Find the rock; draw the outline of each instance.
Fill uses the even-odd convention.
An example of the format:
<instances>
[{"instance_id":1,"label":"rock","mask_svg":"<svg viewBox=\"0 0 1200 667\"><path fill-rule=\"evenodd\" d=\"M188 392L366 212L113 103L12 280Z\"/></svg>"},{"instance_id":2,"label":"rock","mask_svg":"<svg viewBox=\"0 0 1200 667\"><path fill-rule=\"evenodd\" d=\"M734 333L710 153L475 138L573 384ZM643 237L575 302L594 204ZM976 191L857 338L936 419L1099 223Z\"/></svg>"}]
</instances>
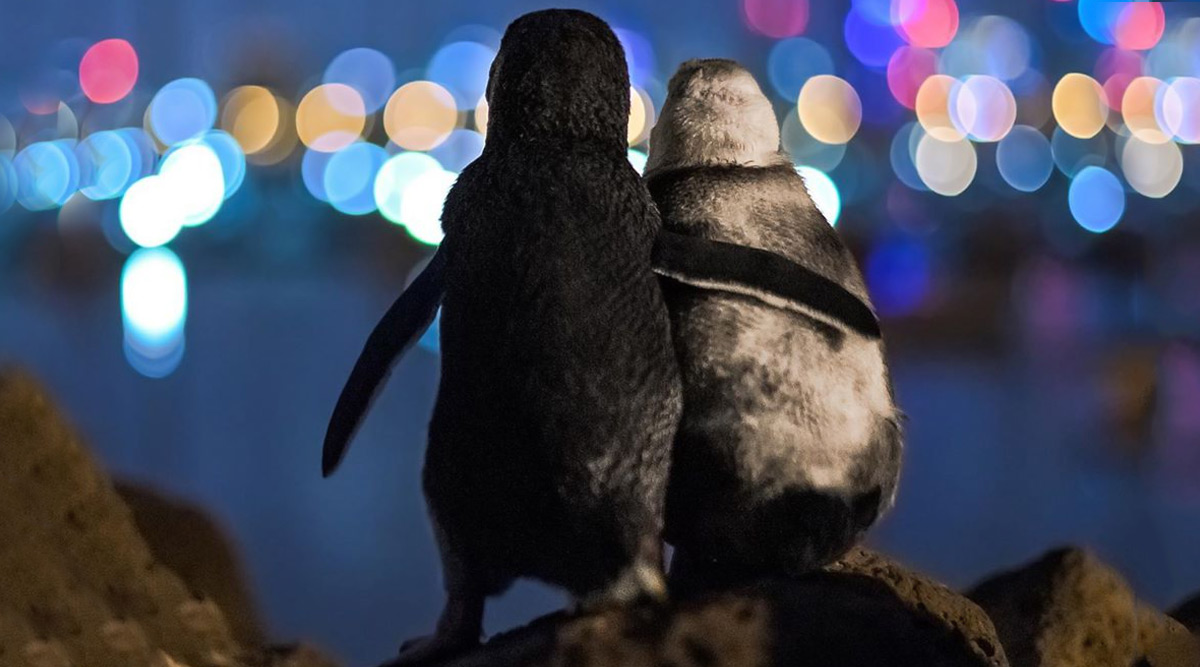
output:
<instances>
[{"instance_id":1,"label":"rock","mask_svg":"<svg viewBox=\"0 0 1200 667\"><path fill-rule=\"evenodd\" d=\"M792 665L907 667L981 667L998 663L980 658L947 623L933 614L905 603L890 586L869 577L849 572L823 572L797 579L762 582L752 587L683 600L661 609L612 609L588 615L557 614L497 637L474 652L444 663L448 667L530 665L552 667L664 667L740 667Z\"/></svg>"},{"instance_id":2,"label":"rock","mask_svg":"<svg viewBox=\"0 0 1200 667\"><path fill-rule=\"evenodd\" d=\"M1013 667L1126 667L1143 664L1155 667L1193 667L1200 663L1200 649L1182 626L1153 609L1137 602L1128 584L1113 570L1085 551L1068 548L1055 550L1023 568L998 575L978 585L969 594L991 617Z\"/></svg>"},{"instance_id":3,"label":"rock","mask_svg":"<svg viewBox=\"0 0 1200 667\"><path fill-rule=\"evenodd\" d=\"M154 558L177 574L192 592L212 600L223 612L235 640L243 646L262 646L265 642L265 634L241 564L226 533L201 509L144 485L118 481L115 488L130 510L139 532L147 543Z\"/></svg>"},{"instance_id":4,"label":"rock","mask_svg":"<svg viewBox=\"0 0 1200 667\"><path fill-rule=\"evenodd\" d=\"M855 573L875 579L890 587L909 610L931 614L985 664L1002 667L1009 664L992 621L982 609L968 598L929 578L909 570L883 555L863 548L857 548L829 567L830 571Z\"/></svg>"},{"instance_id":5,"label":"rock","mask_svg":"<svg viewBox=\"0 0 1200 667\"><path fill-rule=\"evenodd\" d=\"M15 667L233 667L248 665L278 667L325 667L332 664L311 649L275 650L238 643L222 611L212 598L199 596L175 572L160 562L142 537L127 506L39 386L28 377L11 370L0 370L0 525L0 570L5 578L0 588L0 665Z\"/></svg>"},{"instance_id":6,"label":"rock","mask_svg":"<svg viewBox=\"0 0 1200 667\"><path fill-rule=\"evenodd\" d=\"M1200 593L1182 603L1168 614L1187 628L1195 635L1200 637Z\"/></svg>"}]
</instances>

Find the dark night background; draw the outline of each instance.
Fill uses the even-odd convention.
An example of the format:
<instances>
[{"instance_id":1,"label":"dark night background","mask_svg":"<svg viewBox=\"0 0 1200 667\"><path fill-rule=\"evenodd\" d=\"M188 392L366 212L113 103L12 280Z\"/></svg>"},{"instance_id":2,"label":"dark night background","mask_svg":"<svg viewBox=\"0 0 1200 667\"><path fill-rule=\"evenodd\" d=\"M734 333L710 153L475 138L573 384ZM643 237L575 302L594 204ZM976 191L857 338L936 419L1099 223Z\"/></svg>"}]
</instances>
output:
<instances>
[{"instance_id":1,"label":"dark night background","mask_svg":"<svg viewBox=\"0 0 1200 667\"><path fill-rule=\"evenodd\" d=\"M1029 195L1007 187L995 168L995 144L977 143L979 175L959 197L917 191L899 182L888 159L893 134L914 115L891 100L885 81L847 49L843 26L850 2L794 2L810 9L803 36L828 49L836 73L861 89L864 123L829 175L843 192L839 228L860 258L884 322L899 406L909 415L905 468L896 509L871 535L871 544L957 587L1066 543L1086 544L1118 568L1146 600L1165 606L1200 585L1200 155L1182 140L1183 180L1163 199L1150 199L1124 186L1126 209L1116 228L1100 235L1081 229L1068 207L1069 176L1056 168L1045 185ZM438 563L420 491L419 470L439 366L436 350L421 348L399 363L338 475L320 477L319 450L328 415L366 335L428 249L378 215L346 216L309 195L301 179L300 147L277 166L249 166L244 183L206 227L186 230L169 245L187 269L186 347L178 367L161 379L140 375L124 354L120 270L134 246L118 234L116 200L35 212L13 205L0 219L0 361L26 366L47 383L115 476L149 483L208 508L227 527L241 549L272 633L279 638L310 638L358 664L392 653L402 639L431 630L442 600ZM0 107L24 148L21 93L36 72L63 68L64 57L102 38L125 38L138 50L137 119L156 89L178 77L200 77L221 97L234 86L257 82L296 104L334 57L351 46L375 48L392 59L400 81L415 79L452 31L475 23L498 30L540 2L232 1L0 0ZM778 39L753 31L738 0L607 1L574 3L644 37L653 49L652 74L662 84L679 61L696 56L731 56L754 71L784 116L796 108L768 84L768 57ZM1014 18L1032 37L1032 65L1052 84L1068 71L1092 72L1104 47L1081 31L1075 2L959 0L962 23L989 13ZM489 633L562 605L559 594L523 582L487 610ZM1200 4L1165 2L1167 35L1200 12ZM1112 146L1122 127L1119 118L1102 131ZM1120 173L1115 148L1097 163ZM62 98L77 111L88 103L69 91ZM1055 118L1034 126L1050 135Z\"/></svg>"}]
</instances>

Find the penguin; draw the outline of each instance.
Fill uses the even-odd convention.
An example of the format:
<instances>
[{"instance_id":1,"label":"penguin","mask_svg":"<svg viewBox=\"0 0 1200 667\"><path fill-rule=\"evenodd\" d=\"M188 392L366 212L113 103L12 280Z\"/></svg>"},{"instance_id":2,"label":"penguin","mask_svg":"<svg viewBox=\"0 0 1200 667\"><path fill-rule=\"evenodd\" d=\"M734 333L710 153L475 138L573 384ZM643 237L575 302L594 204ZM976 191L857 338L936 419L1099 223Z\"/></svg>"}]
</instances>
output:
<instances>
[{"instance_id":1,"label":"penguin","mask_svg":"<svg viewBox=\"0 0 1200 667\"><path fill-rule=\"evenodd\" d=\"M654 256L654 268L662 277L684 389L684 411L676 438L667 497L665 538L674 548L670 582L681 589L709 587L764 577L797 575L828 564L847 552L894 502L902 457L902 416L895 403L880 330L862 276L850 252L814 204L787 154L782 150L775 112L750 73L732 60L688 60L672 77L660 119L652 132L645 178L662 217L663 231Z\"/></svg>"},{"instance_id":2,"label":"penguin","mask_svg":"<svg viewBox=\"0 0 1200 667\"><path fill-rule=\"evenodd\" d=\"M430 323L440 304L441 377L429 429L423 486L442 562L447 601L433 635L405 644L396 664L410 664L454 655L479 642L485 598L502 592L518 577L532 577L567 590L583 608L661 600L665 595L661 534L671 447L682 410L682 389L661 286L649 263L661 220L644 184L625 156L630 87L623 49L608 25L586 11L547 9L522 16L508 26L490 72L488 140L480 157L464 169L446 199L442 219L445 238L430 264L395 304L372 333L338 402L326 436L323 464L326 475L336 467L388 369Z\"/></svg>"}]
</instances>

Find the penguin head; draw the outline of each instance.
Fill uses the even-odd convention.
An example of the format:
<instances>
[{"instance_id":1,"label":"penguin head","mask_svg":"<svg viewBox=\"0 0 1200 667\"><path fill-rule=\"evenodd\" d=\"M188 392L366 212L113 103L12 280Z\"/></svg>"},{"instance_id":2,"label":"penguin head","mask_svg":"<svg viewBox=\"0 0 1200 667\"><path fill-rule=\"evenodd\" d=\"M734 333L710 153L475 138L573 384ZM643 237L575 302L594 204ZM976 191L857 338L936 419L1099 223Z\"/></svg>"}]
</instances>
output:
<instances>
[{"instance_id":1,"label":"penguin head","mask_svg":"<svg viewBox=\"0 0 1200 667\"><path fill-rule=\"evenodd\" d=\"M724 59L696 59L684 62L670 80L666 100L658 121L651 134L647 173L669 168L711 165L767 166L787 163L787 159L780 151L780 134L773 107L751 74L736 62Z\"/></svg>"},{"instance_id":2,"label":"penguin head","mask_svg":"<svg viewBox=\"0 0 1200 667\"><path fill-rule=\"evenodd\" d=\"M488 109L488 142L515 142L522 145L540 140L585 142L608 145L624 154L630 103L629 76L623 49L610 27L596 16L579 10L552 9L534 12L522 16L508 26L491 69L487 91Z\"/></svg>"}]
</instances>

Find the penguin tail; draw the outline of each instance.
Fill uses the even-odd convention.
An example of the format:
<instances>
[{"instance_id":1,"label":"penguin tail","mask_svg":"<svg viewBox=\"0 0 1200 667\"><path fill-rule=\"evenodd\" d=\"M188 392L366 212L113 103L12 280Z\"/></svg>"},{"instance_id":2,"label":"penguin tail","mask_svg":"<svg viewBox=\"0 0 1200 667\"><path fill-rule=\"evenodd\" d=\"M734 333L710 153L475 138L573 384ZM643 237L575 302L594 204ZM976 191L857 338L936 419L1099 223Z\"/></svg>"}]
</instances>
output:
<instances>
[{"instance_id":1,"label":"penguin tail","mask_svg":"<svg viewBox=\"0 0 1200 667\"><path fill-rule=\"evenodd\" d=\"M370 334L337 401L325 434L322 457L322 474L327 477L334 472L342 460L365 414L397 360L412 347L433 321L444 295L446 252L444 243L417 278L396 300Z\"/></svg>"}]
</instances>

